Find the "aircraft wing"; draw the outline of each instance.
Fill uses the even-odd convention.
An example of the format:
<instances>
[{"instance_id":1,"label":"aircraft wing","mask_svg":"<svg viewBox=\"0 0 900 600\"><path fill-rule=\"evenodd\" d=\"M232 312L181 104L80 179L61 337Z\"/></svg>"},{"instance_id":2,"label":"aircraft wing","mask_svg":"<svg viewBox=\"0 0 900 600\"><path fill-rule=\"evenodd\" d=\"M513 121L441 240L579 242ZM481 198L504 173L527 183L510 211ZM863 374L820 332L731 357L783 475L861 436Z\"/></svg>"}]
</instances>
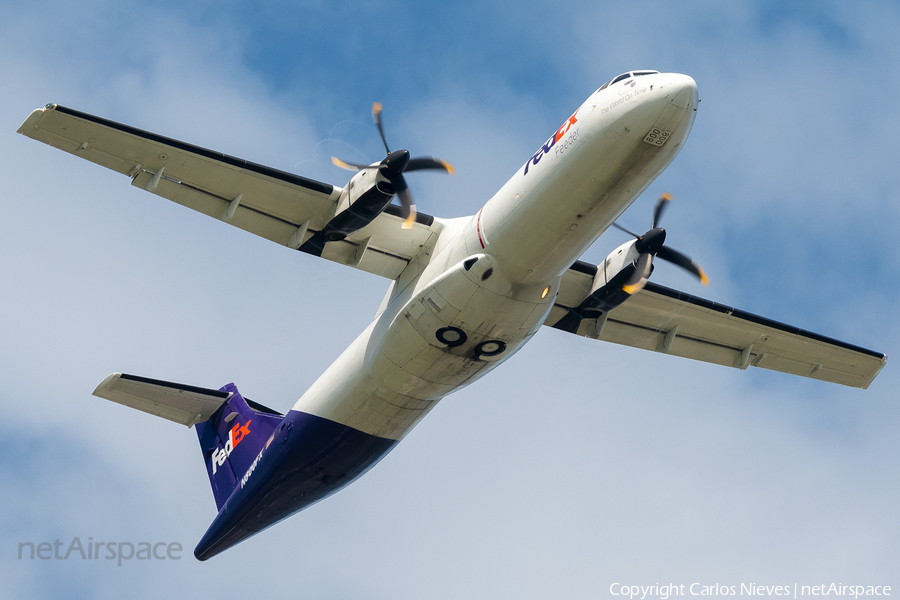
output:
<instances>
[{"instance_id":1,"label":"aircraft wing","mask_svg":"<svg viewBox=\"0 0 900 600\"><path fill-rule=\"evenodd\" d=\"M17 132L128 176L131 184L285 246L296 249L330 220L343 189L151 133L61 106L51 104L32 112ZM370 224L342 241L327 244L322 257L395 280L409 261L432 236L433 217L420 213L412 229L401 229L400 207L390 206Z\"/></svg>"},{"instance_id":2,"label":"aircraft wing","mask_svg":"<svg viewBox=\"0 0 900 600\"><path fill-rule=\"evenodd\" d=\"M737 368L759 367L864 389L868 387L886 363L885 355L655 284L650 283L619 306L595 319L586 319L581 322L576 333L582 336ZM544 325L552 326L568 313L568 308L577 306L589 295L596 267L579 261L564 274L558 298Z\"/></svg>"}]
</instances>

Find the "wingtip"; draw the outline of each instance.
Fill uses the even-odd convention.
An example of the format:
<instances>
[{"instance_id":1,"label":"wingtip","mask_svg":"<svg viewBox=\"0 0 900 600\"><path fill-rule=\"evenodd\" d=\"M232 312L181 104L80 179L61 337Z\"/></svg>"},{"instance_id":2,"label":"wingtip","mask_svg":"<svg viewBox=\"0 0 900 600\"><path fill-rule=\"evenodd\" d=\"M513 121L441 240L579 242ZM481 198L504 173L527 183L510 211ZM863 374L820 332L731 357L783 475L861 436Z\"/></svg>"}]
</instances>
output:
<instances>
[{"instance_id":1,"label":"wingtip","mask_svg":"<svg viewBox=\"0 0 900 600\"><path fill-rule=\"evenodd\" d=\"M120 372L115 372L110 374L101 381L96 387L92 394L93 395L102 398L106 398L103 394L105 390L112 386L123 374Z\"/></svg>"}]
</instances>

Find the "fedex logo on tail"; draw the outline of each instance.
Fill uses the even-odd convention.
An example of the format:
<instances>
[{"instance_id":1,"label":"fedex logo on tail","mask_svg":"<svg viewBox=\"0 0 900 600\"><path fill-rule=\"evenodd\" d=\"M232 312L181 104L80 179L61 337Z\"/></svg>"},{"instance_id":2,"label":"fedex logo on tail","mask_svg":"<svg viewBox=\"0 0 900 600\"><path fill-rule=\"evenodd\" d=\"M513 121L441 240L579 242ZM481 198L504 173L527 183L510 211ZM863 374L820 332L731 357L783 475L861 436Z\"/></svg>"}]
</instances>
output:
<instances>
[{"instance_id":1,"label":"fedex logo on tail","mask_svg":"<svg viewBox=\"0 0 900 600\"><path fill-rule=\"evenodd\" d=\"M530 165L536 166L541 159L545 154L549 153L552 148L570 132L570 128L578 122L577 116L578 110L576 111L547 141L526 163L523 175L527 175ZM577 136L577 131L572 133L574 143L574 136Z\"/></svg>"},{"instance_id":2,"label":"fedex logo on tail","mask_svg":"<svg viewBox=\"0 0 900 600\"><path fill-rule=\"evenodd\" d=\"M244 425L236 424L229 430L228 439L223 448L221 447L215 449L211 456L212 474L216 474L218 467L222 466L226 460L245 436L249 435L249 425L252 419L249 419Z\"/></svg>"}]
</instances>

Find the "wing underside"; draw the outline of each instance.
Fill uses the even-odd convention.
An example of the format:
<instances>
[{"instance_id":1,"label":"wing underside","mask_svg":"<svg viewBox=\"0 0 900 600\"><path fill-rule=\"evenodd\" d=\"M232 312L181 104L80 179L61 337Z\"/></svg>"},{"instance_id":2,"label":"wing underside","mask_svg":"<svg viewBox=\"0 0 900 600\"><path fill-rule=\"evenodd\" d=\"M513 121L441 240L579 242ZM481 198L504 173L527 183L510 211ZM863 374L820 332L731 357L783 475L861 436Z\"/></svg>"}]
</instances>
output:
<instances>
[{"instance_id":1,"label":"wing underside","mask_svg":"<svg viewBox=\"0 0 900 600\"><path fill-rule=\"evenodd\" d=\"M598 318L584 319L575 331L578 335L634 347L742 369L753 366L860 388L867 388L887 362L885 355L655 284L649 284L621 305ZM554 326L589 294L596 267L579 262L565 274L556 304L544 324Z\"/></svg>"},{"instance_id":2,"label":"wing underside","mask_svg":"<svg viewBox=\"0 0 900 600\"><path fill-rule=\"evenodd\" d=\"M332 218L342 189L334 186L247 161L57 105L48 105L33 112L17 132L125 175L131 179L131 184L287 247L297 249ZM413 228L403 230L399 207L390 206L367 226L341 241L327 244L321 257L393 279L397 278L412 258L432 240L434 218L420 213Z\"/></svg>"}]
</instances>

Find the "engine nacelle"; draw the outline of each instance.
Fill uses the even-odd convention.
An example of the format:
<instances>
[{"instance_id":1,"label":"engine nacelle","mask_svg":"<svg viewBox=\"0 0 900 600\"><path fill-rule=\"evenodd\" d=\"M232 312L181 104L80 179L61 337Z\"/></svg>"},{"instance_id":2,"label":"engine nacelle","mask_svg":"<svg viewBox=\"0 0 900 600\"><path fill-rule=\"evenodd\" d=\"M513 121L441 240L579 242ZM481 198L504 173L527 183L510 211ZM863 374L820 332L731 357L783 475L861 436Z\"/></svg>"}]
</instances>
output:
<instances>
[{"instance_id":1,"label":"engine nacelle","mask_svg":"<svg viewBox=\"0 0 900 600\"><path fill-rule=\"evenodd\" d=\"M593 282L589 296L593 298L592 307L605 312L617 307L631 296L622 288L635 271L635 264L641 253L635 248L637 240L630 240L612 251L603 263L599 264Z\"/></svg>"},{"instance_id":2,"label":"engine nacelle","mask_svg":"<svg viewBox=\"0 0 900 600\"><path fill-rule=\"evenodd\" d=\"M635 247L637 240L630 240L617 248L610 253L604 262L598 265L598 269L592 284L591 293L608 284L626 269L629 269L629 275L633 270L634 264L640 254Z\"/></svg>"},{"instance_id":3,"label":"engine nacelle","mask_svg":"<svg viewBox=\"0 0 900 600\"><path fill-rule=\"evenodd\" d=\"M577 307L570 307L565 315L551 326L572 333L577 332L584 319L597 319L592 337L598 337L608 312L625 302L631 295L623 289L636 270L636 264L641 253L636 248L637 240L632 240L623 244L611 252L603 263L599 264L589 293Z\"/></svg>"},{"instance_id":4,"label":"engine nacelle","mask_svg":"<svg viewBox=\"0 0 900 600\"><path fill-rule=\"evenodd\" d=\"M333 218L348 210L352 205L357 204L365 197L367 193L377 186L384 178L379 176L377 169L365 169L356 173L344 187L335 207L335 211L331 218Z\"/></svg>"},{"instance_id":5,"label":"engine nacelle","mask_svg":"<svg viewBox=\"0 0 900 600\"><path fill-rule=\"evenodd\" d=\"M391 202L394 195L394 191L390 183L380 174L378 169L363 169L352 177L341 193L336 206L334 215L329 222L324 232L326 241L338 241L371 223Z\"/></svg>"}]
</instances>

